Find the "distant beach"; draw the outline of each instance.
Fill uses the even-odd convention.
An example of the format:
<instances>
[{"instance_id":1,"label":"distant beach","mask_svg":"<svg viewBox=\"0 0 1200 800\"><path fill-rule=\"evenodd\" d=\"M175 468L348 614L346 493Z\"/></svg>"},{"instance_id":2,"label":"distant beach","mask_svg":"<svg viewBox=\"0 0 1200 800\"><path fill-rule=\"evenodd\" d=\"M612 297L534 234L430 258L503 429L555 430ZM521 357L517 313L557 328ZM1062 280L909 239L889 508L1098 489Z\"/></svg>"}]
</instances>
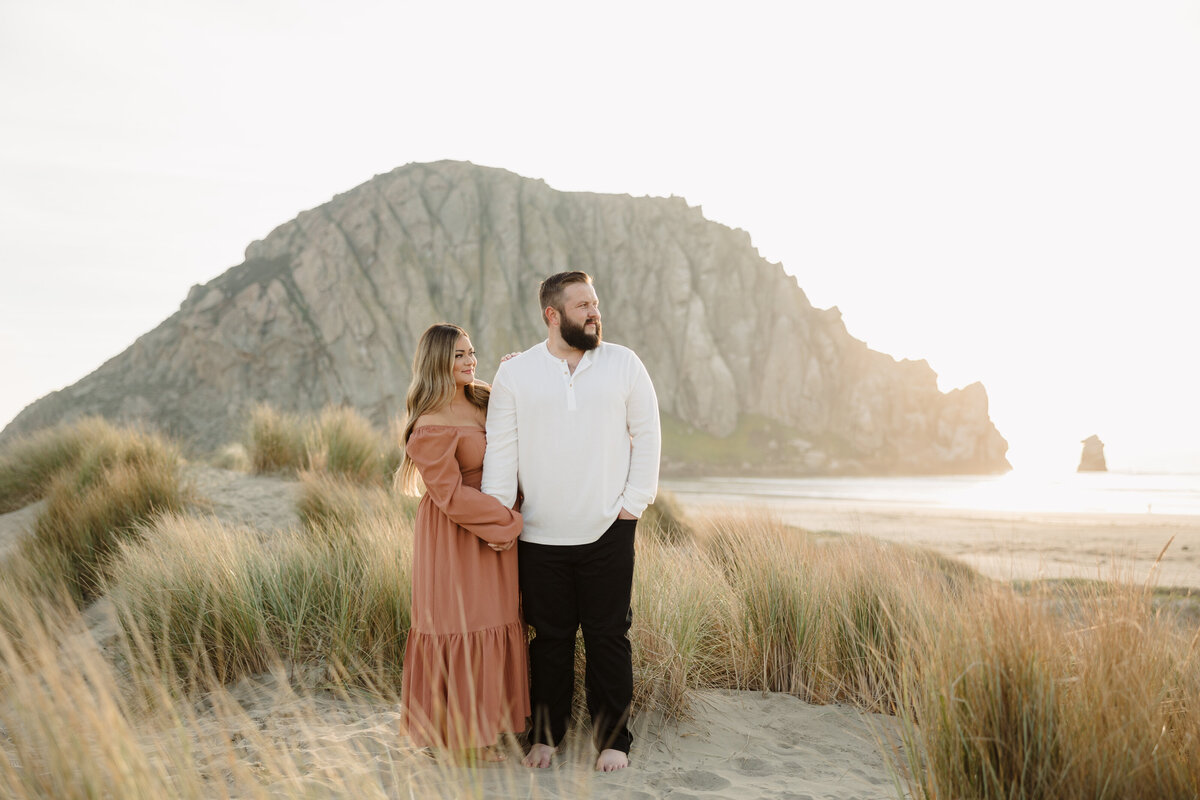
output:
<instances>
[{"instance_id":1,"label":"distant beach","mask_svg":"<svg viewBox=\"0 0 1200 800\"><path fill-rule=\"evenodd\" d=\"M1030 476L1013 473L1003 476L760 479L718 478L663 481L689 514L705 514L718 508L761 507L777 515L786 523L810 530L865 535L928 547L962 560L995 579L1084 578L1147 580L1162 549L1171 542L1153 574L1155 585L1200 587L1200 475L1119 473Z\"/></svg>"}]
</instances>

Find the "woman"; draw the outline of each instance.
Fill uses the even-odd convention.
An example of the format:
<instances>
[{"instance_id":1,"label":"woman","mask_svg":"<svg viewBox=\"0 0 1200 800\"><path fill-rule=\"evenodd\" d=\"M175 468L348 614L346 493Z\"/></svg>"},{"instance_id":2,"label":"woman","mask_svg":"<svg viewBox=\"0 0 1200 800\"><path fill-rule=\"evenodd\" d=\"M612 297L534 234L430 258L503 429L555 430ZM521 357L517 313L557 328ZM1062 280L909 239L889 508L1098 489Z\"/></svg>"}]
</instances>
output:
<instances>
[{"instance_id":1,"label":"woman","mask_svg":"<svg viewBox=\"0 0 1200 800\"><path fill-rule=\"evenodd\" d=\"M498 740L502 732L523 730L529 711L526 632L519 615L517 553L513 545L522 528L522 516L479 491L486 439L484 427L490 387L474 380L475 356L468 335L455 325L435 324L422 334L414 360L413 379L407 395L407 416L403 435L404 457L396 479L404 492L416 495L422 480L426 488L415 519L412 579L412 623L405 654L402 681L402 721L417 746L441 748L468 760L504 761Z\"/></svg>"}]
</instances>

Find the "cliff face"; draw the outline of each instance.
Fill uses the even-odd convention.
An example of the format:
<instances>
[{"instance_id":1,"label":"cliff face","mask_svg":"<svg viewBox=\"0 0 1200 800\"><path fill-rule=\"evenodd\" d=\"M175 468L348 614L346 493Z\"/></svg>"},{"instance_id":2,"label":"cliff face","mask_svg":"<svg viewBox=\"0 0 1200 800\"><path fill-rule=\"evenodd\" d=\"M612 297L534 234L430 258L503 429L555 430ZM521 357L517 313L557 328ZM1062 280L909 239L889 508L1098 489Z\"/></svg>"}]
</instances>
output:
<instances>
[{"instance_id":1,"label":"cliff face","mask_svg":"<svg viewBox=\"0 0 1200 800\"><path fill-rule=\"evenodd\" d=\"M415 344L422 330L434 321L452 321L469 330L480 357L479 376L489 379L501 354L530 346L546 336L535 301L541 277L568 268L592 273L601 299L606 339L635 348L655 381L662 410L690 430L726 437L744 415L759 415L801 435L781 444L780 463L899 472L981 472L1007 469L1006 444L988 418L986 393L979 384L943 395L925 362L896 361L848 335L837 310L815 310L792 278L756 253L747 234L707 220L684 200L561 192L506 171L453 162L409 165L382 175L299 216L248 247L245 262L190 292L177 313L84 379L29 406L0 434L0 439L90 412L121 420L143 419L204 448L235 439L250 407L261 399L288 410L311 410L332 402L354 405L380 423L402 412Z\"/></svg>"}]
</instances>

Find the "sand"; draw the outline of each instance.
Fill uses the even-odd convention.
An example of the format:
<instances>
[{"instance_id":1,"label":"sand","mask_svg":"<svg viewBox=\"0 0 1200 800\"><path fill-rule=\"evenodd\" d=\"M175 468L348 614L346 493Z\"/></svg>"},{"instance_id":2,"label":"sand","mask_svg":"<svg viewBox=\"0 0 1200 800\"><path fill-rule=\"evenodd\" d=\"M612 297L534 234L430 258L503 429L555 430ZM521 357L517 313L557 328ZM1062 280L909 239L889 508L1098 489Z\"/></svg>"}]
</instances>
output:
<instances>
[{"instance_id":1,"label":"sand","mask_svg":"<svg viewBox=\"0 0 1200 800\"><path fill-rule=\"evenodd\" d=\"M465 768L435 762L397 734L397 708L377 700L351 702L330 692L289 702L287 684L265 674L230 688L255 728L272 740L288 742L301 763L317 769L323 758L342 758L348 746L362 758L363 779L395 796L408 796L412 780L421 786L420 795L501 797L758 798L829 800L836 798L888 798L898 796L878 742L895 721L840 705L812 706L788 695L711 690L695 692L692 720L670 724L649 713L636 717L631 769L609 775L592 772L593 752L587 743L575 739L550 770L529 770L518 765L516 752L507 764ZM1175 537L1157 571L1158 583L1200 587L1200 518L1182 517L953 512L873 505L705 495L676 491L676 497L688 515L706 515L732 508L763 507L790 523L810 530L860 534L935 548L1001 580L1049 577L1113 577L1115 564L1128 575L1143 580L1168 538ZM300 485L293 479L261 477L195 465L188 473L200 499L193 512L256 529L261 537L299 524L295 510ZM29 532L41 504L0 516L0 552L8 551ZM103 599L84 613L90 633L103 650L111 647L117 632L109 604Z\"/></svg>"},{"instance_id":2,"label":"sand","mask_svg":"<svg viewBox=\"0 0 1200 800\"><path fill-rule=\"evenodd\" d=\"M879 799L896 797L877 739L892 726L888 717L869 716L841 705L813 706L786 695L710 690L696 692L693 720L668 724L652 714L639 715L634 724L635 741L630 769L608 774L594 772L594 751L583 737L572 735L549 769L532 770L519 765L520 752L512 742L507 763L464 767L440 761L398 737L399 715L395 706L346 697L330 691L296 694L281 677L265 675L236 682L227 693L242 709L235 720L205 712L194 724L198 749L233 732L247 760L282 745L315 787L323 773L336 772L336 784L356 783L381 790L388 797L424 797L541 798L557 800L592 797L601 798L746 800L753 797L786 800ZM147 732L151 741L159 732Z\"/></svg>"},{"instance_id":3,"label":"sand","mask_svg":"<svg viewBox=\"0 0 1200 800\"><path fill-rule=\"evenodd\" d=\"M550 770L530 770L519 765L515 750L506 764L464 768L436 762L398 734L398 714L394 704L361 698L356 701L320 689L321 680L308 681L310 692L296 695L278 678L269 674L243 680L230 688L250 731L287 748L317 781L324 761L342 762L350 751L366 784L383 788L389 796L409 796L411 786L422 796L540 797L565 800L576 797L653 798L785 798L789 800L876 799L897 796L877 738L894 723L884 715L869 715L843 705L813 706L785 694L706 690L694 694L692 720L671 724L648 712L635 718L631 769L609 774L595 773L591 744L573 737ZM300 525L295 510L300 485L293 479L257 476L195 465L187 473L199 499L192 513L214 516L229 524L253 528L266 539L271 532ZM115 650L118 631L110 602L102 598L83 612L87 635L103 653ZM43 503L0 516L0 552L10 551L29 531ZM207 733L223 740L231 730L212 716L200 718L195 736L203 740L206 725L223 729ZM253 748L248 747L244 758L254 761ZM147 731L148 744L160 734Z\"/></svg>"},{"instance_id":4,"label":"sand","mask_svg":"<svg viewBox=\"0 0 1200 800\"><path fill-rule=\"evenodd\" d=\"M478 771L485 797L530 797L569 798L590 796L632 798L709 798L713 800L746 800L750 798L778 798L782 800L823 800L837 798L892 798L896 795L877 740L891 721L878 715L867 715L841 705L813 706L787 695L751 692L706 690L695 692L694 720L670 725L646 714L635 722L631 769L609 774L596 774L591 768L595 756L590 745L573 739L565 753L550 770L528 770L515 762ZM461 777L430 764L420 778L447 791Z\"/></svg>"},{"instance_id":5,"label":"sand","mask_svg":"<svg viewBox=\"0 0 1200 800\"><path fill-rule=\"evenodd\" d=\"M709 515L728 509L764 508L786 523L810 530L864 535L927 547L958 559L999 580L1032 580L1046 578L1122 579L1143 582L1153 578L1155 585L1200 588L1200 516L1172 516L1152 514L1025 513L928 509L892 504L704 494L675 489L668 480L663 486L673 493L687 515ZM1155 568L1155 563L1165 546L1167 550Z\"/></svg>"}]
</instances>

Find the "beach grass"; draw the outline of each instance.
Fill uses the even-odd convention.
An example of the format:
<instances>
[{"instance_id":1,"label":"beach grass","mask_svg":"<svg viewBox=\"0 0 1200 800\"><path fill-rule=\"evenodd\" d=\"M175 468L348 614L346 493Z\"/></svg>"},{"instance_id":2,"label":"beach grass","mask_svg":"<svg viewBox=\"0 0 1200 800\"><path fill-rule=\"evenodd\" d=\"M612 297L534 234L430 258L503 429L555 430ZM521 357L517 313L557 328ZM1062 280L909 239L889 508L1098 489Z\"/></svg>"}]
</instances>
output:
<instances>
[{"instance_id":1,"label":"beach grass","mask_svg":"<svg viewBox=\"0 0 1200 800\"><path fill-rule=\"evenodd\" d=\"M247 473L253 471L249 453L244 443L240 442L233 442L222 447L210 456L209 463L214 467L227 470Z\"/></svg>"},{"instance_id":2,"label":"beach grass","mask_svg":"<svg viewBox=\"0 0 1200 800\"><path fill-rule=\"evenodd\" d=\"M268 404L260 403L253 408L247 423L244 446L249 456L250 466L255 473L266 474L281 472L295 472L305 467L305 427L299 415L279 411Z\"/></svg>"},{"instance_id":3,"label":"beach grass","mask_svg":"<svg viewBox=\"0 0 1200 800\"><path fill-rule=\"evenodd\" d=\"M667 490L659 489L654 502L647 506L638 523L638 532L650 536L660 541L671 544L681 544L692 539L694 535L693 527L685 520L685 516L675 496Z\"/></svg>"},{"instance_id":4,"label":"beach grass","mask_svg":"<svg viewBox=\"0 0 1200 800\"><path fill-rule=\"evenodd\" d=\"M7 445L0 455L0 514L20 508L45 496L54 480L61 473L75 468L85 456L96 463L109 462L128 449L129 431L98 417L85 417L74 421L43 429L17 439Z\"/></svg>"},{"instance_id":5,"label":"beach grass","mask_svg":"<svg viewBox=\"0 0 1200 800\"><path fill-rule=\"evenodd\" d=\"M418 500L377 485L364 485L350 478L326 472L304 470L299 473L301 488L297 509L300 518L309 529L335 536L356 530L381 512L393 513L410 521L415 517Z\"/></svg>"},{"instance_id":6,"label":"beach grass","mask_svg":"<svg viewBox=\"0 0 1200 800\"><path fill-rule=\"evenodd\" d=\"M0 577L0 791L14 797L179 796L386 796L423 773L437 784L432 796L485 796L469 773L422 772L422 759L400 746L395 713L409 617L413 503L352 469L302 471L301 529L263 533L181 513L178 452L168 441L89 422L99 443L72 445L60 430L26 474L40 475L47 506ZM684 720L699 688L786 692L812 703L841 703L891 715L877 735L895 776L897 795L919 798L1184 798L1200 794L1200 634L1171 605L1190 596L1114 574L1111 580L1014 587L986 579L960 563L926 550L859 537L800 531L764 513L718 513L694 521L662 506L687 534L665 536L661 520L645 520L637 544L632 629L636 712ZM324 695L375 726L367 737L333 740L315 700ZM101 648L74 607L98 599L111 605L115 631ZM292 727L265 734L280 706L296 712ZM271 699L256 707L244 693L269 685Z\"/></svg>"},{"instance_id":7,"label":"beach grass","mask_svg":"<svg viewBox=\"0 0 1200 800\"><path fill-rule=\"evenodd\" d=\"M1085 586L1059 611L1002 589L975 601L968 613L946 616L906 644L911 649L896 679L903 698L901 749L906 755L902 773L914 798L939 797L1196 798L1200 783L1200 670L1194 630L1189 637L1173 620L1153 611L1148 592L1134 583Z\"/></svg>"},{"instance_id":8,"label":"beach grass","mask_svg":"<svg viewBox=\"0 0 1200 800\"><path fill-rule=\"evenodd\" d=\"M397 685L410 621L411 522L401 511L383 508L350 531L330 532L336 523L327 524L319 537L308 531L279 532L266 547L252 531L234 529L213 520L168 515L149 526L141 540L124 545L112 565L109 594L126 635L148 647L146 660L156 666L170 664L172 674L187 685L201 685L208 679L226 682L263 671L270 663L286 662L299 671L342 677L352 682Z\"/></svg>"},{"instance_id":9,"label":"beach grass","mask_svg":"<svg viewBox=\"0 0 1200 800\"><path fill-rule=\"evenodd\" d=\"M38 476L38 492L45 496L45 505L35 519L31 535L22 540L10 571L29 587L40 585L53 595L62 586L77 603L97 598L108 561L120 541L137 535L140 523L164 512L181 510L189 496L181 472L181 458L177 446L161 435L130 428L119 428L99 419L87 419L75 424L53 429L22 444L22 449L32 455L39 467L26 473Z\"/></svg>"},{"instance_id":10,"label":"beach grass","mask_svg":"<svg viewBox=\"0 0 1200 800\"><path fill-rule=\"evenodd\" d=\"M383 485L389 483L401 460L398 426L393 422L386 432L377 430L355 408L329 405L318 413L305 415L281 412L267 404L259 404L251 412L243 444L252 472L263 474L310 471L337 475L357 483Z\"/></svg>"}]
</instances>

